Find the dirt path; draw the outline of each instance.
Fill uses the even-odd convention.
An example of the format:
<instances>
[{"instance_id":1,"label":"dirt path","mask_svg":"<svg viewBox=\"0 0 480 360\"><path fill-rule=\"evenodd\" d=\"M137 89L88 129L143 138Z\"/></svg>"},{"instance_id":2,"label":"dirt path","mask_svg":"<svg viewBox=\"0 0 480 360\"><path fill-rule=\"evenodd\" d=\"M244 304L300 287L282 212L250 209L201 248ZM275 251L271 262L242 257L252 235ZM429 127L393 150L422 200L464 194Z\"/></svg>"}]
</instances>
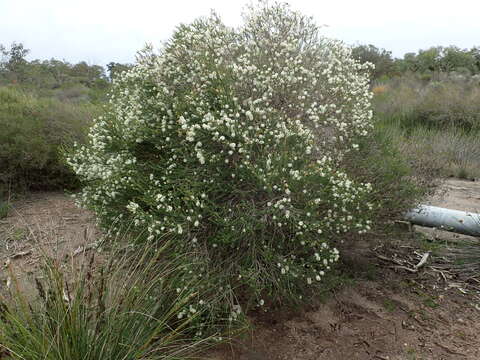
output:
<instances>
[{"instance_id":1,"label":"dirt path","mask_svg":"<svg viewBox=\"0 0 480 360\"><path fill-rule=\"evenodd\" d=\"M442 186L440 191L434 196L430 202L431 205L449 208L459 210L480 213L480 181L475 182L455 179L448 179Z\"/></svg>"},{"instance_id":2,"label":"dirt path","mask_svg":"<svg viewBox=\"0 0 480 360\"><path fill-rule=\"evenodd\" d=\"M235 340L234 344L217 348L203 358L212 360L342 360L365 359L402 360L427 359L431 360L452 359L479 360L480 356L480 293L427 266L416 274L393 266L395 261L416 262L425 250L417 247L413 242L408 245L402 239L383 252L384 259L380 259L368 248L346 260L343 266L350 275L351 284L328 297L327 301L303 312L291 313L270 313L254 316L255 330L243 338ZM76 207L70 198L60 193L38 193L13 204L13 209L8 217L0 221L0 255L3 261L8 259L20 269L34 272L41 249L62 260L82 251L98 237L98 231L94 225L92 214ZM432 204L461 210L476 211L480 208L480 183L455 180L449 180L444 184L445 194L432 198ZM429 260L429 265L435 264L433 256ZM360 257L364 258L362 263L357 262Z\"/></svg>"},{"instance_id":3,"label":"dirt path","mask_svg":"<svg viewBox=\"0 0 480 360\"><path fill-rule=\"evenodd\" d=\"M230 348L226 347L211 355L210 359L267 360L304 360L387 359L391 360L424 359L438 360L443 359L480 359L480 308L475 308L470 297L451 290L425 288L417 279L410 276L389 273L384 278L373 281L362 281L352 286L345 288L315 310L299 314L289 319L284 319L278 314L272 314L269 322L257 322L257 327L250 337Z\"/></svg>"},{"instance_id":4,"label":"dirt path","mask_svg":"<svg viewBox=\"0 0 480 360\"><path fill-rule=\"evenodd\" d=\"M99 232L94 223L93 215L89 212L78 208L70 197L60 192L43 192L30 194L24 199L14 202L8 216L0 221L0 258L3 264L9 262L16 275L24 279L25 275L35 274L41 263L40 258L45 254L62 262L67 263L74 258L78 258L91 248L91 244L98 238ZM0 280L4 280L8 277L6 270L2 269L0 273ZM25 291L32 286L31 282L25 281Z\"/></svg>"}]
</instances>

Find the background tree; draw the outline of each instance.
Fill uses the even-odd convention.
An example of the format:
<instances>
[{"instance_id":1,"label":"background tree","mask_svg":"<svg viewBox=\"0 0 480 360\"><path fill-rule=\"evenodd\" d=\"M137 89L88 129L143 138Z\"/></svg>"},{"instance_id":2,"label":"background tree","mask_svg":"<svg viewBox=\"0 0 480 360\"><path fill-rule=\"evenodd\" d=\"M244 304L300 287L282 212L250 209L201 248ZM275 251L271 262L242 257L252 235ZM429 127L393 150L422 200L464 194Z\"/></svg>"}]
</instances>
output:
<instances>
[{"instance_id":1,"label":"background tree","mask_svg":"<svg viewBox=\"0 0 480 360\"><path fill-rule=\"evenodd\" d=\"M440 66L441 70L445 72L456 71L466 71L471 74L477 72L478 68L476 63L477 59L475 58L474 53L468 50L463 50L455 46L450 46L443 49L442 54L440 61Z\"/></svg>"},{"instance_id":2,"label":"background tree","mask_svg":"<svg viewBox=\"0 0 480 360\"><path fill-rule=\"evenodd\" d=\"M109 79L111 82L115 78L121 73L130 69L134 66L130 64L123 64L115 62L111 62L106 65Z\"/></svg>"},{"instance_id":3,"label":"background tree","mask_svg":"<svg viewBox=\"0 0 480 360\"><path fill-rule=\"evenodd\" d=\"M11 82L16 82L24 80L27 62L26 57L30 51L25 48L23 44L19 43L13 42L8 51L3 45L0 49L3 55L2 64L1 68L3 77Z\"/></svg>"},{"instance_id":4,"label":"background tree","mask_svg":"<svg viewBox=\"0 0 480 360\"><path fill-rule=\"evenodd\" d=\"M106 93L110 85L104 68L98 65L91 65L83 61L76 64L72 64L66 61L54 59L46 60L39 60L37 59L29 61L25 58L30 52L20 43L13 43L8 50L5 46L0 46L0 85L16 86L25 91L31 92L42 97L51 97L56 98L62 101L85 102L101 102L105 100Z\"/></svg>"},{"instance_id":5,"label":"background tree","mask_svg":"<svg viewBox=\"0 0 480 360\"><path fill-rule=\"evenodd\" d=\"M476 68L475 73L480 73L480 46L475 46L477 47L472 47L469 52L470 52L471 56L475 59L475 64Z\"/></svg>"},{"instance_id":6,"label":"background tree","mask_svg":"<svg viewBox=\"0 0 480 360\"><path fill-rule=\"evenodd\" d=\"M394 72L394 60L391 52L381 48L378 48L373 45L369 44L370 45L359 45L352 48L352 56L356 59L363 63L369 62L375 65L375 68L372 73L372 78L377 79L383 76L391 76Z\"/></svg>"}]
</instances>

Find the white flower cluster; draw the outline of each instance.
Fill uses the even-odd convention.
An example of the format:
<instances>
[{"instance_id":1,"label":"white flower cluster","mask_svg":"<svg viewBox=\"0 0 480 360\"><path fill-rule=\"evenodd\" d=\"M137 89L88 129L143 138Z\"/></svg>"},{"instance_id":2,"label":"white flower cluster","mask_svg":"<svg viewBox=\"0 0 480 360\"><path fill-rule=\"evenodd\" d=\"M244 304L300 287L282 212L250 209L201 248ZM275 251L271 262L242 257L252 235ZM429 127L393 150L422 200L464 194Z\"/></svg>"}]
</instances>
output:
<instances>
[{"instance_id":1,"label":"white flower cluster","mask_svg":"<svg viewBox=\"0 0 480 360\"><path fill-rule=\"evenodd\" d=\"M137 65L116 81L110 99L110 110L91 128L89 146L78 148L68 161L85 185L79 201L94 210L106 226L119 226L129 219L147 230L150 239L167 234L178 236L183 247L208 249L209 256L229 257L233 249L247 257L256 252L248 249L258 248L278 260L278 276L291 281L302 281L308 284L320 280L338 258L338 251L327 244L330 238L349 231L365 232L369 227L367 195L370 189L368 184L356 184L338 169L339 162L346 153L356 148L356 141L371 129L370 95L366 67L351 58L350 49L340 42L321 37L317 25L283 4L252 9L245 17L245 26L239 29L227 29L215 15L180 27L158 55L148 50L141 56ZM257 264L259 259L239 262L237 275L242 274L245 264ZM268 287L263 279L255 281ZM239 279L253 279L251 275Z\"/></svg>"}]
</instances>

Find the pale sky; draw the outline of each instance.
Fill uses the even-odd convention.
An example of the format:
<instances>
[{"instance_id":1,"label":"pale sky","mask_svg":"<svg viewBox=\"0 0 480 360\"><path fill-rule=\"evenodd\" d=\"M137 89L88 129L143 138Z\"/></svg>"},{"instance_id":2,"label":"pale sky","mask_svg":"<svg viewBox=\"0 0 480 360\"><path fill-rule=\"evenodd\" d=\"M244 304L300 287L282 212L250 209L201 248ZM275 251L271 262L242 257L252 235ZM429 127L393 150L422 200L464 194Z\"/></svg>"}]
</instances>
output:
<instances>
[{"instance_id":1,"label":"pale sky","mask_svg":"<svg viewBox=\"0 0 480 360\"><path fill-rule=\"evenodd\" d=\"M241 11L250 0L231 1L209 0L127 0L0 0L0 43L8 46L14 41L23 43L31 52L30 59L44 59L55 58L73 62L86 61L91 64L105 64L111 61L123 63L134 61L135 53L147 42L156 46L170 37L176 25L191 21L197 17L208 15L213 8L227 25L235 26L241 24ZM315 0L289 0L291 6L307 15L313 16L317 23L327 25L323 30L326 36L342 40L348 44L371 44L392 51L394 56L402 57L404 53L439 45L456 45L464 49L480 44L480 0Z\"/></svg>"}]
</instances>

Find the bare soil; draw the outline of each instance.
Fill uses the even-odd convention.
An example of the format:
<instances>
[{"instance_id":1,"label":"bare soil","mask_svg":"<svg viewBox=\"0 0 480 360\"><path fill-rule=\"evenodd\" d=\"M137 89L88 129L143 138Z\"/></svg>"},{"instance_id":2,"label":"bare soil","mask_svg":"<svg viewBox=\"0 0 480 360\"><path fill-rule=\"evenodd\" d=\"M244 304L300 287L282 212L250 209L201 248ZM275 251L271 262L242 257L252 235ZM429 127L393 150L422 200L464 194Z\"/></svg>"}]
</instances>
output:
<instances>
[{"instance_id":1,"label":"bare soil","mask_svg":"<svg viewBox=\"0 0 480 360\"><path fill-rule=\"evenodd\" d=\"M455 289L444 287L429 287L423 284L424 280L431 283L431 279L421 279L420 275L397 273L389 270L381 269L383 276L372 281L368 280L359 281L333 294L329 300L312 310L286 317L282 314L274 313L267 319L254 319L256 327L249 337L224 348L215 350L208 358L218 360L230 359L247 360L283 360L292 359L302 360L383 359L397 360L412 359L480 359L480 309L478 305L479 299L469 294L463 294Z\"/></svg>"},{"instance_id":2,"label":"bare soil","mask_svg":"<svg viewBox=\"0 0 480 360\"><path fill-rule=\"evenodd\" d=\"M247 337L213 351L208 358L212 360L349 360L358 359L409 360L480 359L480 276L469 279L462 278L450 269L442 252L431 252L426 264L416 272L412 272L425 253L448 241L468 241L480 245L477 239L441 231L415 227L415 233L405 232L382 246L375 242L358 244L355 248L343 252L343 270L353 278L353 283L330 295L326 301L312 309L287 314L275 312L253 317L254 329ZM449 178L429 201L432 205L473 212L480 212L480 183Z\"/></svg>"},{"instance_id":3,"label":"bare soil","mask_svg":"<svg viewBox=\"0 0 480 360\"><path fill-rule=\"evenodd\" d=\"M5 265L4 271L0 271L0 280L7 281L8 276L22 279L23 290L29 293L33 286L32 278L38 273L38 268L43 265L41 260L44 255L57 260L64 265L70 264L74 261L78 262L87 252L93 250L95 241L99 238L100 232L95 225L93 214L76 206L72 198L61 192L40 192L28 194L25 198L13 202L8 216L0 221L0 258L3 264L8 264L9 271Z\"/></svg>"},{"instance_id":4,"label":"bare soil","mask_svg":"<svg viewBox=\"0 0 480 360\"><path fill-rule=\"evenodd\" d=\"M425 265L416 270L415 266L427 251L431 251L436 243L403 230L397 238L393 238L388 243L362 242L353 250L344 254L342 267L349 278L348 284L327 295L327 299L307 309L283 312L276 311L252 314L253 331L234 340L232 344L219 346L201 358L213 360L320 360L387 359L391 360L428 359L480 359L480 281L476 278L460 279L449 269L444 256L431 252ZM13 203L13 208L8 217L0 220L0 258L15 265L18 270L34 273L43 251L65 261L90 251L90 246L99 235L92 214L76 207L69 197L61 193L36 193ZM450 179L443 185L443 193L430 199L432 204L461 210L478 211L480 206L480 183ZM436 233L423 232L434 239L443 238ZM7 275L3 273L0 277L5 281Z\"/></svg>"},{"instance_id":5,"label":"bare soil","mask_svg":"<svg viewBox=\"0 0 480 360\"><path fill-rule=\"evenodd\" d=\"M431 205L449 208L459 210L480 213L480 181L473 181L453 179L448 179L443 184L440 190L434 195L430 201Z\"/></svg>"}]
</instances>

